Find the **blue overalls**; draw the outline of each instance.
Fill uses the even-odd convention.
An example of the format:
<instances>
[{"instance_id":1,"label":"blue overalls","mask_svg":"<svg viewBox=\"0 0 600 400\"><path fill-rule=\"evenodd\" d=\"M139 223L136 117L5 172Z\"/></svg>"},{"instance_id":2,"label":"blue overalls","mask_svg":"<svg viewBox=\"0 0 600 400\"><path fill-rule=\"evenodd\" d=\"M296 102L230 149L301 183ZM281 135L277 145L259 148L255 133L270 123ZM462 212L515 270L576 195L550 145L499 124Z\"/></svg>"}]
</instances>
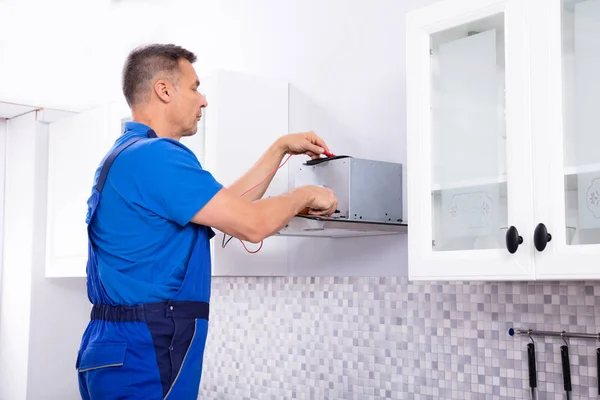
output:
<instances>
[{"instance_id":1,"label":"blue overalls","mask_svg":"<svg viewBox=\"0 0 600 400\"><path fill-rule=\"evenodd\" d=\"M78 370L80 392L83 400L126 399L197 399L201 377L203 357L208 327L211 274L209 241L214 235L214 230L204 226L197 226L197 238L193 247L183 282L175 296L164 302L133 305L117 305L107 294L99 275L97 259L90 234L90 225L94 217L110 167L120 153L140 140L157 140L154 132L150 130L147 137L135 137L113 149L102 163L96 185L88 202L88 240L87 285L88 297L92 304L91 320L86 328L78 354L76 366Z\"/></svg>"}]
</instances>

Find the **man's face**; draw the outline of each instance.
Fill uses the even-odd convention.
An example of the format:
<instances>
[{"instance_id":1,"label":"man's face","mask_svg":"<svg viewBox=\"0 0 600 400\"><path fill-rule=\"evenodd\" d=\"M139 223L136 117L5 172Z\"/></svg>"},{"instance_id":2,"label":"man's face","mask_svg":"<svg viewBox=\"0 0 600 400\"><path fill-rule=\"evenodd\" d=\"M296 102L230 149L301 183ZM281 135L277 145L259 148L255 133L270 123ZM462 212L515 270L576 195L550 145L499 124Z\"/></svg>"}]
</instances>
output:
<instances>
[{"instance_id":1,"label":"man's face","mask_svg":"<svg viewBox=\"0 0 600 400\"><path fill-rule=\"evenodd\" d=\"M200 82L195 70L190 62L184 59L180 59L179 66L180 76L177 85L174 98L171 104L171 110L172 122L180 128L182 136L189 136L194 135L197 131L197 125L202 115L202 109L208 105L206 99L198 90Z\"/></svg>"}]
</instances>

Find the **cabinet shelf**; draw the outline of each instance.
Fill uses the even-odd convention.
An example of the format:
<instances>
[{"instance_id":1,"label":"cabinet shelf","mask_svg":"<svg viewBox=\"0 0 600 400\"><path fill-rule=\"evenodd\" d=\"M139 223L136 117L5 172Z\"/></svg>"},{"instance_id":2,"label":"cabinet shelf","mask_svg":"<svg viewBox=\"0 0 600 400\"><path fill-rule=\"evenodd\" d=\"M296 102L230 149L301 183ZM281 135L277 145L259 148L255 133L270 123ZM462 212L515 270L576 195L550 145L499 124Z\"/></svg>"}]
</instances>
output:
<instances>
[{"instance_id":1,"label":"cabinet shelf","mask_svg":"<svg viewBox=\"0 0 600 400\"><path fill-rule=\"evenodd\" d=\"M590 164L578 166L565 167L564 170L564 174L565 176L574 175L585 173L596 172L600 172L600 163L598 164Z\"/></svg>"},{"instance_id":2,"label":"cabinet shelf","mask_svg":"<svg viewBox=\"0 0 600 400\"><path fill-rule=\"evenodd\" d=\"M588 164L586 165L567 167L564 168L565 184L565 189L569 191L576 191L578 188L578 174L598 173L600 176L600 164Z\"/></svg>"},{"instance_id":3,"label":"cabinet shelf","mask_svg":"<svg viewBox=\"0 0 600 400\"><path fill-rule=\"evenodd\" d=\"M484 186L488 185L506 183L507 179L506 174L495 177L484 178L476 179L472 179L461 181L457 181L451 182L444 184L432 184L432 192L440 192L443 190L459 189L464 188Z\"/></svg>"}]
</instances>

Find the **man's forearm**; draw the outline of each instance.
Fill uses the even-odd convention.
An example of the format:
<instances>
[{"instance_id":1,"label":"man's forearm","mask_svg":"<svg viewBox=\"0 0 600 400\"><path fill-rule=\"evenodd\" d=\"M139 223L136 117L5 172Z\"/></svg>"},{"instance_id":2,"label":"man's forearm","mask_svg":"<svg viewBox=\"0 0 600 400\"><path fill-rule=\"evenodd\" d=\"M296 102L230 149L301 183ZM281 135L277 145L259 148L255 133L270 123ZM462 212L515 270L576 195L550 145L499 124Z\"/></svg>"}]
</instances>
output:
<instances>
[{"instance_id":1,"label":"man's forearm","mask_svg":"<svg viewBox=\"0 0 600 400\"><path fill-rule=\"evenodd\" d=\"M310 205L314 200L314 194L306 187L299 187L283 194L260 200L253 203L255 220L252 224L253 228L257 229L253 242L257 243L279 231L296 215L302 210Z\"/></svg>"},{"instance_id":2,"label":"man's forearm","mask_svg":"<svg viewBox=\"0 0 600 400\"><path fill-rule=\"evenodd\" d=\"M243 198L249 201L254 201L262 198L273 178L276 172L274 172L280 165L286 153L280 141L278 140L273 144L267 150L251 169L229 187L229 189L239 196L248 190L257 185L264 180L261 184L244 195Z\"/></svg>"}]
</instances>

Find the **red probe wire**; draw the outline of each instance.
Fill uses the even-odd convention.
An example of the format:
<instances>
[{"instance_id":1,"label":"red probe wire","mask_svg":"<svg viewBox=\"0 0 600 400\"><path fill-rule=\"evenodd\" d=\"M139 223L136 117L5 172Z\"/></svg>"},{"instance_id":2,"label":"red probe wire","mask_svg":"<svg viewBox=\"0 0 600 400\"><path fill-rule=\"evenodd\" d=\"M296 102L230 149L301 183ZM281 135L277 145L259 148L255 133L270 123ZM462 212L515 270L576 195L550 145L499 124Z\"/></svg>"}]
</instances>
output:
<instances>
[{"instance_id":1,"label":"red probe wire","mask_svg":"<svg viewBox=\"0 0 600 400\"><path fill-rule=\"evenodd\" d=\"M248 193L261 185L267 179L276 172L287 163L287 161L291 158L292 154L290 154L283 163L272 171L267 175L265 177L262 181L253 187L245 191L240 197L242 197ZM248 253L254 254L260 251L263 245L264 240L260 242L260 245L258 249L254 251L250 251L246 246L244 242L240 239L238 239L244 248Z\"/></svg>"},{"instance_id":2,"label":"red probe wire","mask_svg":"<svg viewBox=\"0 0 600 400\"><path fill-rule=\"evenodd\" d=\"M262 184L267 179L276 172L287 163L287 161L291 158L292 154L290 154L285 160L282 164L273 170L267 175L265 177L262 181L253 187L245 191L240 197L242 197ZM261 250L264 241L261 241L259 248L257 250L253 251L248 250L248 249L245 244L241 239L238 239L244 248L247 252L253 254L257 253ZM335 155L329 152L324 151L324 155L328 157L334 157Z\"/></svg>"}]
</instances>

